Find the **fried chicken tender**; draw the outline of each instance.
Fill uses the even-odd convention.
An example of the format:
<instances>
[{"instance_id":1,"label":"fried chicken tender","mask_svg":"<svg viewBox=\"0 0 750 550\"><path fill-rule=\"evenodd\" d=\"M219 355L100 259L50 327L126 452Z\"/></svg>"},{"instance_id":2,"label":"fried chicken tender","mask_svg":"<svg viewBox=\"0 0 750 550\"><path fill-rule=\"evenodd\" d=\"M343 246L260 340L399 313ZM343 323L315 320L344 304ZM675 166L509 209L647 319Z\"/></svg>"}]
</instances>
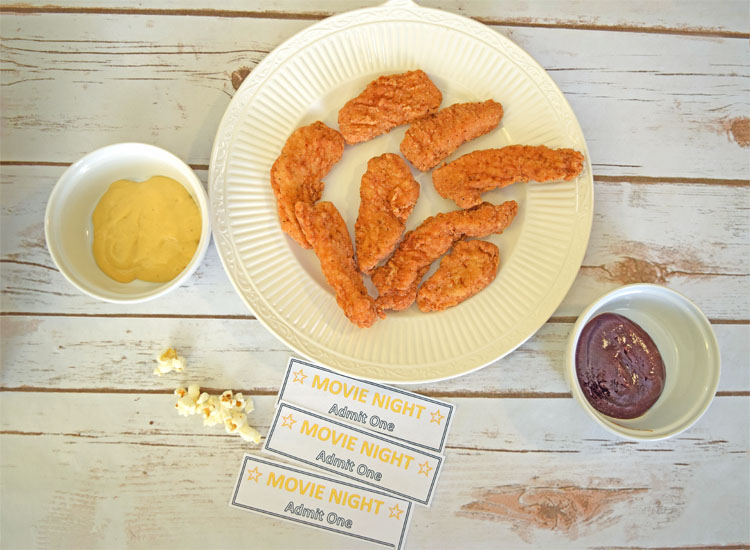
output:
<instances>
[{"instance_id":1,"label":"fried chicken tender","mask_svg":"<svg viewBox=\"0 0 750 550\"><path fill-rule=\"evenodd\" d=\"M466 241L462 240L457 243L449 254L442 259L439 267L433 275L419 288L416 300L419 308L422 312L441 311L458 304L473 296L490 284L496 276L499 263L499 252L498 247L487 241L476 240Z\"/></svg>"},{"instance_id":2,"label":"fried chicken tender","mask_svg":"<svg viewBox=\"0 0 750 550\"><path fill-rule=\"evenodd\" d=\"M400 146L401 153L420 171L428 171L455 151L464 143L488 133L497 127L503 115L503 105L492 100L481 102L454 104L436 113L416 121L408 129Z\"/></svg>"},{"instance_id":3,"label":"fried chicken tender","mask_svg":"<svg viewBox=\"0 0 750 550\"><path fill-rule=\"evenodd\" d=\"M299 202L314 204L321 196L325 184L321 180L341 157L344 149L344 140L340 133L319 121L310 125L298 128L288 138L279 156L271 168L271 183L277 201L278 211L282 229L304 248L311 248L300 227L295 212L295 205Z\"/></svg>"},{"instance_id":4,"label":"fried chicken tender","mask_svg":"<svg viewBox=\"0 0 750 550\"><path fill-rule=\"evenodd\" d=\"M380 77L368 84L364 91L346 103L339 112L338 117L339 128L345 139L347 144L354 144L366 141L385 133L396 127L410 122L437 111L442 100L442 94L423 71L416 70L404 73Z\"/></svg>"},{"instance_id":5,"label":"fried chicken tender","mask_svg":"<svg viewBox=\"0 0 750 550\"><path fill-rule=\"evenodd\" d=\"M369 160L366 171L361 180L359 214L355 224L355 238L357 257L360 271L368 274L378 263L392 252L404 232L406 220L417 202L420 189L409 168L401 157L395 154L388 153Z\"/></svg>"},{"instance_id":6,"label":"fried chicken tender","mask_svg":"<svg viewBox=\"0 0 750 550\"><path fill-rule=\"evenodd\" d=\"M354 259L354 253L350 237L345 222L332 202L322 201L313 205L305 202L297 202L295 209L296 218L306 238L311 244L317 256L326 279L335 292L337 302L351 322L363 328L371 326L379 317L384 318L383 314L365 288L362 275L357 269Z\"/></svg>"},{"instance_id":7,"label":"fried chicken tender","mask_svg":"<svg viewBox=\"0 0 750 550\"><path fill-rule=\"evenodd\" d=\"M455 242L465 237L481 237L501 232L510 225L518 210L518 204L514 201L508 201L500 205L496 205L486 202L472 209L441 213L428 218L414 230L407 233L388 262L373 272L372 279L379 293L376 303L383 309L402 310L410 306L416 298L419 283L433 261L449 250Z\"/></svg>"},{"instance_id":8,"label":"fried chicken tender","mask_svg":"<svg viewBox=\"0 0 750 550\"><path fill-rule=\"evenodd\" d=\"M511 145L503 148L474 151L442 166L433 172L433 185L441 197L453 199L459 207L468 208L481 203L481 194L492 189L504 187L516 182L526 182L530 181L545 182L560 180L570 181L582 172L584 156L580 152L570 149L551 149L545 146Z\"/></svg>"}]
</instances>

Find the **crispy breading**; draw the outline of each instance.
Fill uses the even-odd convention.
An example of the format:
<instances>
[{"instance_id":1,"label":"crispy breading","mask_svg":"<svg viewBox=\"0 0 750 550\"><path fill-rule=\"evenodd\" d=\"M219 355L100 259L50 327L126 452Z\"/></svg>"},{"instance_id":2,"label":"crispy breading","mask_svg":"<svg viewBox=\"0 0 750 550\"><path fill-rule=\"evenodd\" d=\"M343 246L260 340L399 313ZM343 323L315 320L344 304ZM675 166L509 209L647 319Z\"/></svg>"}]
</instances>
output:
<instances>
[{"instance_id":1,"label":"crispy breading","mask_svg":"<svg viewBox=\"0 0 750 550\"><path fill-rule=\"evenodd\" d=\"M320 262L321 268L329 284L335 292L337 302L349 320L360 327L370 327L383 314L365 288L362 274L356 268L353 247L345 222L332 202L322 201L313 205L303 202L298 202L295 208L296 217L306 238L311 244Z\"/></svg>"},{"instance_id":2,"label":"crispy breading","mask_svg":"<svg viewBox=\"0 0 750 550\"><path fill-rule=\"evenodd\" d=\"M468 208L482 202L481 194L492 189L503 187L516 182L570 180L578 176L582 172L584 156L580 152L570 149L551 149L545 146L511 145L503 148L474 151L442 166L433 172L433 184L441 197L453 199L461 208Z\"/></svg>"},{"instance_id":3,"label":"crispy breading","mask_svg":"<svg viewBox=\"0 0 750 550\"><path fill-rule=\"evenodd\" d=\"M416 70L404 73L380 77L368 84L364 91L346 103L339 112L338 117L339 128L345 139L347 144L354 144L366 141L385 133L396 127L410 122L437 111L442 100L442 94L423 71Z\"/></svg>"},{"instance_id":4,"label":"crispy breading","mask_svg":"<svg viewBox=\"0 0 750 550\"><path fill-rule=\"evenodd\" d=\"M493 281L497 273L499 262L499 252L498 247L488 241L474 240L468 241L462 240L455 244L451 252L442 259L439 267L431 277L419 288L416 299L419 309L423 312L440 311L459 304L485 288Z\"/></svg>"},{"instance_id":5,"label":"crispy breading","mask_svg":"<svg viewBox=\"0 0 750 550\"><path fill-rule=\"evenodd\" d=\"M271 168L271 183L277 201L278 211L282 229L304 248L311 248L300 227L295 214L295 205L299 202L312 204L321 198L324 184L321 180L341 157L344 149L344 140L340 133L319 121L310 125L298 128L288 138L279 156Z\"/></svg>"},{"instance_id":6,"label":"crispy breading","mask_svg":"<svg viewBox=\"0 0 750 550\"><path fill-rule=\"evenodd\" d=\"M372 275L372 280L379 292L376 302L382 309L402 310L410 306L415 300L420 281L432 262L450 249L455 242L465 237L482 237L496 233L501 233L513 221L518 209L518 204L514 201L508 201L498 206L487 202L471 209L441 213L428 218L414 230L407 233L388 262L374 271Z\"/></svg>"},{"instance_id":7,"label":"crispy breading","mask_svg":"<svg viewBox=\"0 0 750 550\"><path fill-rule=\"evenodd\" d=\"M417 202L420 189L409 168L401 157L391 152L368 160L367 170L362 176L360 188L360 204L358 217L355 224L355 238L357 259L359 268L362 272L368 273L394 250L404 232L406 220Z\"/></svg>"},{"instance_id":8,"label":"crispy breading","mask_svg":"<svg viewBox=\"0 0 750 550\"><path fill-rule=\"evenodd\" d=\"M407 287L402 289L394 288L385 288L381 292L379 288L379 296L376 301L376 305L384 310L388 310L401 311L411 306L415 301L419 286L424 276L430 268L430 263L415 271L414 275ZM375 280L375 274L373 274L373 283Z\"/></svg>"},{"instance_id":9,"label":"crispy breading","mask_svg":"<svg viewBox=\"0 0 750 550\"><path fill-rule=\"evenodd\" d=\"M503 105L492 100L481 102L455 104L414 122L407 131L400 147L402 154L417 168L422 171L427 171L438 165L438 163L450 155L466 142L488 133L497 127L503 115Z\"/></svg>"}]
</instances>

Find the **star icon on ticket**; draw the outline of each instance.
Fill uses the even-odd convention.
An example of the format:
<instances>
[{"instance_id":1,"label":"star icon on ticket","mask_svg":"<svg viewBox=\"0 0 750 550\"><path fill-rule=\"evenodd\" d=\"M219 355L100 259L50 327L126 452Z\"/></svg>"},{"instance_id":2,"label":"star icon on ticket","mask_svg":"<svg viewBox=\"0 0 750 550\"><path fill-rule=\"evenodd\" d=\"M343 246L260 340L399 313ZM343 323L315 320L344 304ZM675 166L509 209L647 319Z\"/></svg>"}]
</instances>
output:
<instances>
[{"instance_id":1,"label":"star icon on ticket","mask_svg":"<svg viewBox=\"0 0 750 550\"><path fill-rule=\"evenodd\" d=\"M258 469L257 466L252 470L248 470L248 476L247 480L249 481L253 481L258 482L260 476L263 475Z\"/></svg>"},{"instance_id":2,"label":"star icon on ticket","mask_svg":"<svg viewBox=\"0 0 750 550\"><path fill-rule=\"evenodd\" d=\"M424 461L426 462L423 464L419 464L419 470L418 474L422 474L423 473L424 475L429 477L429 472L435 468L430 467L428 461Z\"/></svg>"},{"instance_id":3,"label":"star icon on ticket","mask_svg":"<svg viewBox=\"0 0 750 550\"><path fill-rule=\"evenodd\" d=\"M445 418L442 414L441 416L439 409L438 409L434 412L430 413L432 418L431 417L430 423L436 423L441 426L441 420Z\"/></svg>"},{"instance_id":4,"label":"star icon on ticket","mask_svg":"<svg viewBox=\"0 0 750 550\"><path fill-rule=\"evenodd\" d=\"M394 507L390 507L389 510L390 513L389 518L396 518L398 521L400 518L400 514L404 512L404 511L399 508L398 504L397 503Z\"/></svg>"},{"instance_id":5,"label":"star icon on ticket","mask_svg":"<svg viewBox=\"0 0 750 550\"><path fill-rule=\"evenodd\" d=\"M294 420L291 413L287 416L282 416L283 420L282 427L288 427L292 430L293 424L297 421L295 420Z\"/></svg>"},{"instance_id":6,"label":"star icon on ticket","mask_svg":"<svg viewBox=\"0 0 750 550\"><path fill-rule=\"evenodd\" d=\"M293 370L294 378L293 382L298 382L302 384L304 384L304 379L308 376L306 375L305 375L301 367L300 370L295 372Z\"/></svg>"}]
</instances>

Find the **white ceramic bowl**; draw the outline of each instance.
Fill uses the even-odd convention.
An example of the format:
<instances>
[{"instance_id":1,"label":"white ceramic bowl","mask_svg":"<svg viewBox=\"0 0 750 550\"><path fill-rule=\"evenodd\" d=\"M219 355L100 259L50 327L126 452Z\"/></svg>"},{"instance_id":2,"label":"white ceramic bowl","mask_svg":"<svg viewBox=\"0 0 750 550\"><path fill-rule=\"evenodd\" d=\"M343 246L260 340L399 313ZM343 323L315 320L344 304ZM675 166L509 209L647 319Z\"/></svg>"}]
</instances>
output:
<instances>
[{"instance_id":1,"label":"white ceramic bowl","mask_svg":"<svg viewBox=\"0 0 750 550\"><path fill-rule=\"evenodd\" d=\"M637 440L656 440L671 437L691 427L707 409L717 389L720 373L720 355L715 335L709 321L694 303L679 293L662 286L650 284L634 284L619 288L599 298L580 315L569 338L566 354L566 375L574 397L587 413L604 428L621 437ZM661 353L665 367L665 385L661 396L645 414L635 419L614 419L599 412L587 400L580 387L576 371L575 352L580 334L589 320L606 311L623 315L639 325L649 334Z\"/></svg>"},{"instance_id":2,"label":"white ceramic bowl","mask_svg":"<svg viewBox=\"0 0 750 550\"><path fill-rule=\"evenodd\" d=\"M65 171L54 187L47 204L45 219L45 235L49 251L60 272L79 290L97 299L119 303L133 303L147 301L162 295L179 286L193 273L204 257L211 236L207 195L201 182L190 168L176 156L155 146L137 143L121 143L101 148L78 160ZM92 215L96 205L111 183L120 179L142 181L156 175L167 176L181 183L190 193L198 205L202 216L202 230L198 247L191 261L177 277L165 283L155 283L136 280L130 283L120 283L110 278L97 266L92 251L93 234Z\"/></svg>"}]
</instances>

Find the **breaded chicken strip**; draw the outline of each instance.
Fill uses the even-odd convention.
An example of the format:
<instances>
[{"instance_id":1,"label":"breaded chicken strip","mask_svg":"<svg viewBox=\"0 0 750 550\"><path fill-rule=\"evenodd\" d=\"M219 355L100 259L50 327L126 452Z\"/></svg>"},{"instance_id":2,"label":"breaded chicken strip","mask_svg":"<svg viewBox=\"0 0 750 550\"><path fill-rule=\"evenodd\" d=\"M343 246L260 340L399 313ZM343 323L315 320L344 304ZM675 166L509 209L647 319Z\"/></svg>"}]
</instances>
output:
<instances>
[{"instance_id":1,"label":"breaded chicken strip","mask_svg":"<svg viewBox=\"0 0 750 550\"><path fill-rule=\"evenodd\" d=\"M447 308L457 305L476 294L490 284L496 276L499 263L499 252L498 247L489 242L479 240L459 241L450 253L442 259L439 267L431 277L419 288L416 299L419 308L422 312L441 311Z\"/></svg>"},{"instance_id":2,"label":"breaded chicken strip","mask_svg":"<svg viewBox=\"0 0 750 550\"><path fill-rule=\"evenodd\" d=\"M321 201L313 205L303 202L298 202L295 209L296 217L306 238L311 244L317 256L326 279L335 292L337 302L349 320L360 327L369 327L379 318L384 316L366 290L361 273L357 269L354 259L354 253L350 237L345 222L332 202Z\"/></svg>"},{"instance_id":3,"label":"breaded chicken strip","mask_svg":"<svg viewBox=\"0 0 750 550\"><path fill-rule=\"evenodd\" d=\"M388 262L373 272L372 279L380 294L376 302L382 309L402 310L410 306L415 300L419 283L433 261L449 250L455 242L465 237L482 237L495 233L501 233L513 221L518 209L518 204L514 201L508 201L500 205L496 205L486 202L472 209L441 213L428 218L414 230L407 233Z\"/></svg>"},{"instance_id":4,"label":"breaded chicken strip","mask_svg":"<svg viewBox=\"0 0 750 550\"><path fill-rule=\"evenodd\" d=\"M455 104L414 122L407 131L400 147L402 154L417 168L422 171L430 170L460 147L464 143L488 133L497 127L503 115L503 105L492 100L482 102Z\"/></svg>"},{"instance_id":5,"label":"breaded chicken strip","mask_svg":"<svg viewBox=\"0 0 750 550\"><path fill-rule=\"evenodd\" d=\"M409 168L399 155L388 153L369 160L366 171L361 180L359 214L355 224L355 238L357 258L360 271L368 273L383 259L391 253L398 243L405 228L405 222L416 203L419 195L419 185L413 177Z\"/></svg>"},{"instance_id":6,"label":"breaded chicken strip","mask_svg":"<svg viewBox=\"0 0 750 550\"><path fill-rule=\"evenodd\" d=\"M442 166L433 172L433 184L441 197L453 199L463 209L481 203L481 194L492 189L504 187L513 183L530 181L545 182L557 180L571 180L582 172L584 156L579 152L571 149L551 149L545 146L534 146L513 145L502 148L474 151Z\"/></svg>"},{"instance_id":7,"label":"breaded chicken strip","mask_svg":"<svg viewBox=\"0 0 750 550\"><path fill-rule=\"evenodd\" d=\"M339 112L338 117L339 128L345 139L347 144L354 144L366 141L389 131L393 128L410 122L437 111L442 100L442 94L423 71L416 70L400 74L382 76L368 84L364 91L346 103Z\"/></svg>"},{"instance_id":8,"label":"breaded chicken strip","mask_svg":"<svg viewBox=\"0 0 750 550\"><path fill-rule=\"evenodd\" d=\"M342 156L344 147L343 137L335 130L318 121L310 125L299 128L292 133L286 142L279 156L271 168L271 183L276 198L282 230L288 234L304 248L311 248L300 227L295 214L295 205L299 202L312 204L321 198L324 184L321 180Z\"/></svg>"}]
</instances>

